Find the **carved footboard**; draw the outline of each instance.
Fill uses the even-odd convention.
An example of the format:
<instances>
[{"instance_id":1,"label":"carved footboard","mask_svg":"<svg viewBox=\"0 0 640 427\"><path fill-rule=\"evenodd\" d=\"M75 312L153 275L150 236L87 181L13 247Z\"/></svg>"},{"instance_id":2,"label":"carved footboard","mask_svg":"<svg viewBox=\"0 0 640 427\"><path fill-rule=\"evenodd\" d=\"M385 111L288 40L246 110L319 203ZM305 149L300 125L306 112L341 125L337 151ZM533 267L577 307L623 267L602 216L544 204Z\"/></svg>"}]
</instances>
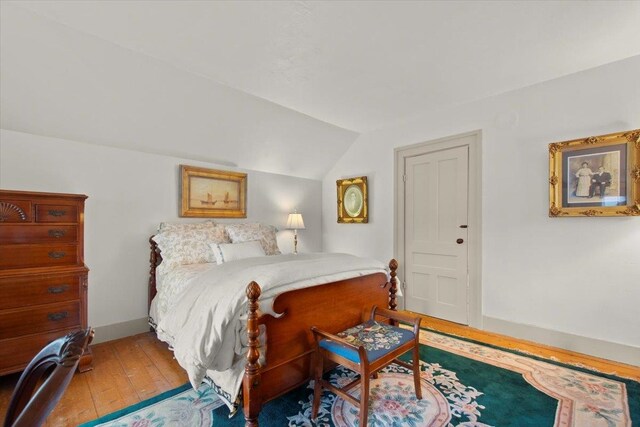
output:
<instances>
[{"instance_id":1,"label":"carved footboard","mask_svg":"<svg viewBox=\"0 0 640 427\"><path fill-rule=\"evenodd\" d=\"M263 404L309 381L312 377L313 338L310 329L313 324L323 330L335 333L354 325L367 317L373 304L395 310L397 286L396 271L398 264L393 258L389 264L391 278L388 283L385 273L379 273L283 293L274 300L273 306L276 313L285 313L280 317L276 318L270 315L260 315L258 302L261 292L259 285L253 281L247 286L246 293L249 302L248 327L249 348L243 383L244 412L246 421L245 426L258 426L258 417ZM261 324L267 326L266 362L264 368L258 361L260 355L259 328Z\"/></svg>"}]
</instances>

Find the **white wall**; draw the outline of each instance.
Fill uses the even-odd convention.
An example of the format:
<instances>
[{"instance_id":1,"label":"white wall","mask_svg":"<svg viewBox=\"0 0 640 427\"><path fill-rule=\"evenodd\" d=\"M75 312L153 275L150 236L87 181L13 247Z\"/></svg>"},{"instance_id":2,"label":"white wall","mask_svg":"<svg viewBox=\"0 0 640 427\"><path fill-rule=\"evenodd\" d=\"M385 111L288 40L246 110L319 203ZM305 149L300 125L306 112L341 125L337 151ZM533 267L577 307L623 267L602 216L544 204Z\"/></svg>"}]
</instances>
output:
<instances>
[{"instance_id":1,"label":"white wall","mask_svg":"<svg viewBox=\"0 0 640 427\"><path fill-rule=\"evenodd\" d=\"M548 218L548 144L552 142L640 128L640 55L626 60L436 113L422 114L401 125L361 135L323 180L323 243L326 251L344 251L387 260L393 256L393 148L479 129L483 132L482 233L483 237L482 292L484 316L640 348L640 217L590 218ZM336 224L335 179L360 175L369 176L370 222L364 225Z\"/></svg>"},{"instance_id":2,"label":"white wall","mask_svg":"<svg viewBox=\"0 0 640 427\"><path fill-rule=\"evenodd\" d=\"M236 167L315 179L320 179L356 137L355 133L230 87L222 82L191 73L160 60L78 31L25 9L16 2L2 2L0 17L0 127L5 129L213 163L223 163ZM161 38L180 39L179 32L164 28ZM228 52L234 52L238 47L231 47L229 38L225 43ZM225 61L218 57L213 61Z\"/></svg>"},{"instance_id":3,"label":"white wall","mask_svg":"<svg viewBox=\"0 0 640 427\"><path fill-rule=\"evenodd\" d=\"M147 315L147 291L149 246L148 239L161 221L178 221L179 185L179 164L218 168L217 165L164 156L93 145L5 130L0 130L0 188L7 189L51 192L82 193L87 195L85 222L85 262L90 269L89 284L89 324L98 327L142 318ZM253 171L246 171L248 175L248 218L220 222L261 221L285 229L287 214L295 208L303 214L306 229L299 232L299 251L321 251L321 181ZM284 229L277 236L282 252L292 252L292 232Z\"/></svg>"}]
</instances>

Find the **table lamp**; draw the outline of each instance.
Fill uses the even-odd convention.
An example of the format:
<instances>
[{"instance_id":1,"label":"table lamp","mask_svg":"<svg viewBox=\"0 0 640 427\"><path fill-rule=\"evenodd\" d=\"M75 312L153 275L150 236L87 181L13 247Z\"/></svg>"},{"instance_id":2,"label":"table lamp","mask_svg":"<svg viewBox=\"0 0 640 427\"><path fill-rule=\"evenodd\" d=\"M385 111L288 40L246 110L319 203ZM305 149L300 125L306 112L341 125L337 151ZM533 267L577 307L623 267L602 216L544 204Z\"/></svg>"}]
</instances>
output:
<instances>
[{"instance_id":1,"label":"table lamp","mask_svg":"<svg viewBox=\"0 0 640 427\"><path fill-rule=\"evenodd\" d=\"M297 254L297 230L301 229L305 229L305 227L302 215L299 213L295 212L288 215L287 225L287 229L294 229L294 254Z\"/></svg>"}]
</instances>

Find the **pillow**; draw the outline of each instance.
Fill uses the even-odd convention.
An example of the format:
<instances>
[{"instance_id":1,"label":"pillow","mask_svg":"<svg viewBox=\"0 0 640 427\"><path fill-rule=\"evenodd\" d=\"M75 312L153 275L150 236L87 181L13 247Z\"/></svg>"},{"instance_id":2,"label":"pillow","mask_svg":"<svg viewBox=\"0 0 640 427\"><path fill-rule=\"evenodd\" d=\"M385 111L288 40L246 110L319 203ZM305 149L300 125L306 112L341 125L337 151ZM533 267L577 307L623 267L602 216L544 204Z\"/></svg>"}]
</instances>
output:
<instances>
[{"instance_id":1,"label":"pillow","mask_svg":"<svg viewBox=\"0 0 640 427\"><path fill-rule=\"evenodd\" d=\"M241 243L250 241L259 240L266 255L276 255L281 253L278 247L276 237L276 228L272 226L266 225L259 223L241 223L237 224L231 224L224 226L232 243Z\"/></svg>"},{"instance_id":2,"label":"pillow","mask_svg":"<svg viewBox=\"0 0 640 427\"><path fill-rule=\"evenodd\" d=\"M240 243L228 243L212 244L210 245L213 251L217 264L222 264L226 262L248 258L265 256L266 254L258 240Z\"/></svg>"},{"instance_id":3,"label":"pillow","mask_svg":"<svg viewBox=\"0 0 640 427\"><path fill-rule=\"evenodd\" d=\"M158 228L158 232L173 231L186 231L191 230L211 228L215 226L215 223L211 220L206 220L205 222L191 223L169 222L161 222Z\"/></svg>"},{"instance_id":4,"label":"pillow","mask_svg":"<svg viewBox=\"0 0 640 427\"><path fill-rule=\"evenodd\" d=\"M153 239L157 244L161 252L162 262L157 269L157 274L163 274L181 265L216 262L212 250L209 245L213 243L228 243L229 239L222 225L214 225L207 228L197 229L164 231L154 236Z\"/></svg>"}]
</instances>

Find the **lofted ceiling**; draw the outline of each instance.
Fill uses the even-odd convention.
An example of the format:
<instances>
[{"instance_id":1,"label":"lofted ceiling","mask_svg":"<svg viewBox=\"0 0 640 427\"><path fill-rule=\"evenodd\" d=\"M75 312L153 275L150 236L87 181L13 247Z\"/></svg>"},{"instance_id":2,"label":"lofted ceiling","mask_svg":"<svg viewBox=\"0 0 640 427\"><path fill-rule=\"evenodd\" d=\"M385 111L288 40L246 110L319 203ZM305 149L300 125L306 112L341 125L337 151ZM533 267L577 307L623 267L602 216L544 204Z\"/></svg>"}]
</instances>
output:
<instances>
[{"instance_id":1,"label":"lofted ceiling","mask_svg":"<svg viewBox=\"0 0 640 427\"><path fill-rule=\"evenodd\" d=\"M445 108L512 90L640 54L640 2L456 2L381 1L375 2L283 2L131 1L2 1L1 77L2 127L205 160L223 160L243 167L314 178L321 177L360 133L399 123L421 113Z\"/></svg>"}]
</instances>

